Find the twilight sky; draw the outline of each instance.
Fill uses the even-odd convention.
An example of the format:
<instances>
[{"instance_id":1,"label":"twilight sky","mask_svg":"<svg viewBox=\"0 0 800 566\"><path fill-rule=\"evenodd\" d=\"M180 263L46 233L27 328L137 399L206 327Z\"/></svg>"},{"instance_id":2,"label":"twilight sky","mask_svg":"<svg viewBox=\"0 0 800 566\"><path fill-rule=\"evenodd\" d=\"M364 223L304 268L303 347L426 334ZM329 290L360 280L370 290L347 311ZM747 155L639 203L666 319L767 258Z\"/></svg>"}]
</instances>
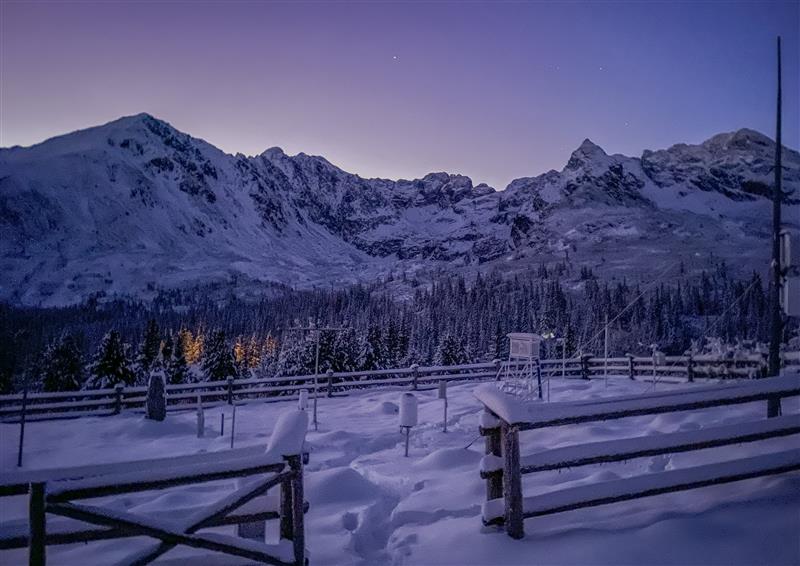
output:
<instances>
[{"instance_id":1,"label":"twilight sky","mask_svg":"<svg viewBox=\"0 0 800 566\"><path fill-rule=\"evenodd\" d=\"M784 143L797 149L800 126L798 108L800 3L760 1L491 2L345 2L171 1L68 1L48 2L0 0L0 146L30 145L51 136L141 112L150 113L229 152L256 154L276 144L289 153L321 154L340 167L366 177L413 178L434 170L461 173L501 189L512 179L562 168L572 151L588 136L610 153L636 154L680 142L698 143L716 133L748 126L774 137L775 35L784 36Z\"/></svg>"}]
</instances>

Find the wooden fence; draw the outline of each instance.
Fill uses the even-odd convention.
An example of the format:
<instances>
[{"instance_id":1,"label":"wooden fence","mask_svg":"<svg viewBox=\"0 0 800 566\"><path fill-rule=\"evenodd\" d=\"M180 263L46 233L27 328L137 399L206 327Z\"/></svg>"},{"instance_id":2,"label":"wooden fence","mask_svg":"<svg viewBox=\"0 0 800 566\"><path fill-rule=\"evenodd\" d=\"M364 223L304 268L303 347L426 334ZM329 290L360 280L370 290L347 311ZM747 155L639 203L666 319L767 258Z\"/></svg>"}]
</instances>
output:
<instances>
[{"instance_id":1,"label":"wooden fence","mask_svg":"<svg viewBox=\"0 0 800 566\"><path fill-rule=\"evenodd\" d=\"M522 538L524 534L523 519L660 494L741 480L800 469L800 449L737 460L657 473L565 489L523 498L521 476L525 474L674 453L755 441L800 433L799 415L779 416L780 398L800 395L800 375L762 379L752 382L692 388L674 392L615 398L592 402L537 404L515 399L489 384L478 387L476 395L486 408L481 418L480 432L485 438L485 456L481 463L481 477L486 480L486 500L483 506L483 520L485 524L503 525L511 538ZM679 433L622 439L554 449L527 456L520 457L519 432L528 430L747 403L755 401L771 401L779 412L764 420Z\"/></svg>"},{"instance_id":2,"label":"wooden fence","mask_svg":"<svg viewBox=\"0 0 800 566\"><path fill-rule=\"evenodd\" d=\"M262 400L296 398L302 389L313 390L316 381L318 393L329 397L346 393L355 389L389 386L399 386L415 389L432 385L440 381L478 381L495 379L508 363L497 360L493 362L450 366L421 366L357 372L329 372L319 375L282 376L193 383L167 386L167 410L192 408L199 398L205 407L258 399ZM763 376L767 360L761 355L733 358L710 356L667 356L661 365L654 365L653 357L633 356L606 358L585 355L567 359L546 359L540 361L541 373L548 378L628 377L632 379L685 380L712 378L755 378ZM0 396L0 421L17 421L23 413L29 419L46 419L81 416L101 416L117 414L128 409L143 410L148 387L119 387L110 389L4 395ZM782 355L784 365L800 364L800 352L787 352Z\"/></svg>"},{"instance_id":3,"label":"wooden fence","mask_svg":"<svg viewBox=\"0 0 800 566\"><path fill-rule=\"evenodd\" d=\"M98 466L0 474L0 497L29 494L29 516L27 520L7 522L0 527L0 549L29 548L29 565L45 566L47 546L100 540L147 536L159 542L122 560L119 564L136 565L149 564L176 546L182 545L269 564L305 566L305 542L304 515L308 505L303 498L303 445L309 419L304 411L292 411L283 414L278 420L266 450L249 448L226 452ZM166 509L156 517L79 503L75 501L169 488L230 478L242 478L257 476L215 503L185 510ZM265 544L263 527L252 537L253 527L274 519L279 520L280 541L276 544ZM238 524L240 535L261 540L248 540L228 535L199 533L204 528ZM66 517L50 523L45 519L47 514ZM279 487L278 497L266 493L273 487Z\"/></svg>"}]
</instances>

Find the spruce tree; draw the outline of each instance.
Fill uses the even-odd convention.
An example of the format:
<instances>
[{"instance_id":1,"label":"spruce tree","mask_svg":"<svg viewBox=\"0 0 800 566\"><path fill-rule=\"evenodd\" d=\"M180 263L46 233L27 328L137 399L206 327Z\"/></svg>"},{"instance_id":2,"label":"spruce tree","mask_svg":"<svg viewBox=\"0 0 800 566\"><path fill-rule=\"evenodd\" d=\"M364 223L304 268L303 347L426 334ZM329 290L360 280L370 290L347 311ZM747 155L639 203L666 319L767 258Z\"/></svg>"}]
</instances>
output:
<instances>
[{"instance_id":1,"label":"spruce tree","mask_svg":"<svg viewBox=\"0 0 800 566\"><path fill-rule=\"evenodd\" d=\"M138 369L142 376L147 376L159 356L161 343L160 330L156 321L151 318L147 323L137 359Z\"/></svg>"},{"instance_id":2,"label":"spruce tree","mask_svg":"<svg viewBox=\"0 0 800 566\"><path fill-rule=\"evenodd\" d=\"M457 338L451 334L446 334L443 338L439 346L435 362L439 365L445 366L462 364L468 361L467 354L463 345Z\"/></svg>"},{"instance_id":3,"label":"spruce tree","mask_svg":"<svg viewBox=\"0 0 800 566\"><path fill-rule=\"evenodd\" d=\"M123 343L119 331L113 330L105 335L89 369L90 375L88 386L92 388L103 388L112 387L118 384L129 386L134 385L135 375L131 368L127 353L128 345Z\"/></svg>"},{"instance_id":4,"label":"spruce tree","mask_svg":"<svg viewBox=\"0 0 800 566\"><path fill-rule=\"evenodd\" d=\"M169 360L165 360L165 364L170 384L179 384L188 383L191 377L187 363L182 348L179 347L174 349L173 355Z\"/></svg>"},{"instance_id":5,"label":"spruce tree","mask_svg":"<svg viewBox=\"0 0 800 566\"><path fill-rule=\"evenodd\" d=\"M202 360L202 368L205 374L207 380L216 381L236 376L236 368L231 348L228 345L224 331L220 330L211 334L204 346L204 352Z\"/></svg>"},{"instance_id":6,"label":"spruce tree","mask_svg":"<svg viewBox=\"0 0 800 566\"><path fill-rule=\"evenodd\" d=\"M70 334L65 334L57 341L49 345L45 352L42 362L42 389L46 392L73 391L80 389L84 381L83 357L74 338Z\"/></svg>"}]
</instances>

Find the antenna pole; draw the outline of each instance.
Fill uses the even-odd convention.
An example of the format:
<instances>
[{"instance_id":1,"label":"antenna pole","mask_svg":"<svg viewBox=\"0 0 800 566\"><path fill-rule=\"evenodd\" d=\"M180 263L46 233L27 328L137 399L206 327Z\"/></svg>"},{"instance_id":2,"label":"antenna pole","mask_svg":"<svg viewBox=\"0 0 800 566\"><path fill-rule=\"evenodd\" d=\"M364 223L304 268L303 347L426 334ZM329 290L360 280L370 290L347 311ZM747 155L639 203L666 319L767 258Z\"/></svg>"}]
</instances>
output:
<instances>
[{"instance_id":1,"label":"antenna pole","mask_svg":"<svg viewBox=\"0 0 800 566\"><path fill-rule=\"evenodd\" d=\"M782 152L781 129L781 39L778 35L777 42L777 98L775 156L773 200L772 283L770 302L771 316L771 335L768 360L768 376L779 376L780 368L780 346L782 330L782 323L780 299L782 272L780 253L781 208L782 190L782 169L781 156ZM773 399L768 402L768 416L776 416L780 414L780 400Z\"/></svg>"}]
</instances>

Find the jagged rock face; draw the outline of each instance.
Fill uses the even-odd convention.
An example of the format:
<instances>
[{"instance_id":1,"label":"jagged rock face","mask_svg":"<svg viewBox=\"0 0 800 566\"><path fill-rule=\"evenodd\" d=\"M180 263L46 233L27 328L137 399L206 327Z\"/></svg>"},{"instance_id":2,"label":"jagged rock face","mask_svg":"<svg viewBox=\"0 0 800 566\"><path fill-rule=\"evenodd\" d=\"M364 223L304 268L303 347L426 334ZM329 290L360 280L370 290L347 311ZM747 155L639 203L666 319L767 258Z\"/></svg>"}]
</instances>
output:
<instances>
[{"instance_id":1,"label":"jagged rock face","mask_svg":"<svg viewBox=\"0 0 800 566\"><path fill-rule=\"evenodd\" d=\"M153 289L222 281L275 281L297 286L370 280L391 270L508 268L551 257L592 260L613 250L685 250L706 253L715 240L730 239L729 256L744 263L734 245L754 246L767 237L773 141L749 129L717 136L697 146L680 145L634 158L608 154L587 139L572 155L563 170L515 180L502 193L460 175L434 172L416 180L365 179L337 168L322 157L303 155L289 156L276 147L254 157L227 154L144 113L53 139L33 147L0 149L0 300L31 304L60 304L78 301L92 293L145 294ZM800 186L800 156L794 151L784 150L785 184L790 191ZM790 219L798 202L796 194L786 198Z\"/></svg>"},{"instance_id":2,"label":"jagged rock face","mask_svg":"<svg viewBox=\"0 0 800 566\"><path fill-rule=\"evenodd\" d=\"M646 150L642 157L642 169L657 187L668 187L682 184L684 193L696 190L722 194L734 201L753 202L765 196L770 197L774 173L775 142L765 136L748 128L736 132L717 135L699 145L678 144L665 150L653 151ZM800 158L795 151L785 150L782 156L784 169L784 184L794 187L800 186ZM797 194L784 200L785 204L797 204Z\"/></svg>"}]
</instances>

